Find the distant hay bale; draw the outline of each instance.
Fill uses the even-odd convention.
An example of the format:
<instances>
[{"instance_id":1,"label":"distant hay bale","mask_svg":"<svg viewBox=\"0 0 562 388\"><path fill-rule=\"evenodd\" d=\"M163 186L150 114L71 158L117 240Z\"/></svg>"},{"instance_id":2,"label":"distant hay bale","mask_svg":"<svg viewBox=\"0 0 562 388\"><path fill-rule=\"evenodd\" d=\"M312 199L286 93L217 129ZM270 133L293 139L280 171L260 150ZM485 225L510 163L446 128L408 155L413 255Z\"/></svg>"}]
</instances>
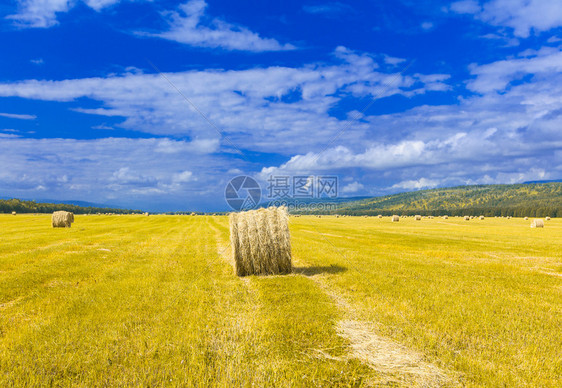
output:
<instances>
[{"instance_id":1,"label":"distant hay bale","mask_svg":"<svg viewBox=\"0 0 562 388\"><path fill-rule=\"evenodd\" d=\"M290 233L288 223L287 207L271 207L267 209L261 209L238 213L231 213L229 218L230 224L230 236L237 276L258 275L288 274L292 272Z\"/></svg>"},{"instance_id":2,"label":"distant hay bale","mask_svg":"<svg viewBox=\"0 0 562 388\"><path fill-rule=\"evenodd\" d=\"M543 228L544 226L544 221L541 219L535 219L531 222L530 227L533 228Z\"/></svg>"},{"instance_id":3,"label":"distant hay bale","mask_svg":"<svg viewBox=\"0 0 562 388\"><path fill-rule=\"evenodd\" d=\"M415 220L421 220L422 218L422 216L420 215L415 215Z\"/></svg>"},{"instance_id":4,"label":"distant hay bale","mask_svg":"<svg viewBox=\"0 0 562 388\"><path fill-rule=\"evenodd\" d=\"M382 218L384 217L380 214L379 213L378 218Z\"/></svg>"},{"instance_id":5,"label":"distant hay bale","mask_svg":"<svg viewBox=\"0 0 562 388\"><path fill-rule=\"evenodd\" d=\"M485 218L485 217L481 215L479 218L480 220L484 220Z\"/></svg>"},{"instance_id":6,"label":"distant hay bale","mask_svg":"<svg viewBox=\"0 0 562 388\"><path fill-rule=\"evenodd\" d=\"M14 211L13 210L11 214L15 216L17 213Z\"/></svg>"},{"instance_id":7,"label":"distant hay bale","mask_svg":"<svg viewBox=\"0 0 562 388\"><path fill-rule=\"evenodd\" d=\"M368 215L363 215L363 218L368 218Z\"/></svg>"},{"instance_id":8,"label":"distant hay bale","mask_svg":"<svg viewBox=\"0 0 562 388\"><path fill-rule=\"evenodd\" d=\"M393 215L391 221L394 222L399 222L399 216L397 215Z\"/></svg>"},{"instance_id":9,"label":"distant hay bale","mask_svg":"<svg viewBox=\"0 0 562 388\"><path fill-rule=\"evenodd\" d=\"M448 219L448 215L445 215L441 218L445 219Z\"/></svg>"},{"instance_id":10,"label":"distant hay bale","mask_svg":"<svg viewBox=\"0 0 562 388\"><path fill-rule=\"evenodd\" d=\"M464 216L464 220L468 220L466 221L470 220L470 217L469 216Z\"/></svg>"},{"instance_id":11,"label":"distant hay bale","mask_svg":"<svg viewBox=\"0 0 562 388\"><path fill-rule=\"evenodd\" d=\"M507 219L511 219L511 216L507 216Z\"/></svg>"},{"instance_id":12,"label":"distant hay bale","mask_svg":"<svg viewBox=\"0 0 562 388\"><path fill-rule=\"evenodd\" d=\"M524 220L528 220L528 217L524 217Z\"/></svg>"},{"instance_id":13,"label":"distant hay bale","mask_svg":"<svg viewBox=\"0 0 562 388\"><path fill-rule=\"evenodd\" d=\"M144 216L149 216L149 214L150 213L146 212L145 211Z\"/></svg>"},{"instance_id":14,"label":"distant hay bale","mask_svg":"<svg viewBox=\"0 0 562 388\"><path fill-rule=\"evenodd\" d=\"M545 216L545 220L549 221L551 219L548 215L546 218Z\"/></svg>"},{"instance_id":15,"label":"distant hay bale","mask_svg":"<svg viewBox=\"0 0 562 388\"><path fill-rule=\"evenodd\" d=\"M52 214L52 227L54 228L61 227L65 227L70 228L72 223L74 222L74 214L70 212L62 211L57 211Z\"/></svg>"}]
</instances>

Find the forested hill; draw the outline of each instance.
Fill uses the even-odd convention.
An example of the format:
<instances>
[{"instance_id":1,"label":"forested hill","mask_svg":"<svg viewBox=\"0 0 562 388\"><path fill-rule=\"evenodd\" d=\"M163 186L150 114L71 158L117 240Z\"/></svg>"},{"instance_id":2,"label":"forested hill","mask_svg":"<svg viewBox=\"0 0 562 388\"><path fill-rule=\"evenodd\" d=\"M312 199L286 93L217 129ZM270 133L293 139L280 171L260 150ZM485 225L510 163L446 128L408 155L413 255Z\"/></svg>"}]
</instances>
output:
<instances>
[{"instance_id":1,"label":"forested hill","mask_svg":"<svg viewBox=\"0 0 562 388\"><path fill-rule=\"evenodd\" d=\"M34 201L24 201L17 199L10 199L8 200L0 200L0 213L11 213L14 211L17 213L51 213L60 210L70 211L76 214L90 214L103 213L126 214L141 213L137 210L133 210L97 207L87 207L69 204L38 203Z\"/></svg>"},{"instance_id":2,"label":"forested hill","mask_svg":"<svg viewBox=\"0 0 562 388\"><path fill-rule=\"evenodd\" d=\"M355 215L397 214L412 215L416 214L435 215L474 215L497 216L562 217L562 182L557 182L547 183L519 184L509 185L487 185L465 186L417 191L342 203L338 204L337 209L329 212L333 213Z\"/></svg>"}]
</instances>

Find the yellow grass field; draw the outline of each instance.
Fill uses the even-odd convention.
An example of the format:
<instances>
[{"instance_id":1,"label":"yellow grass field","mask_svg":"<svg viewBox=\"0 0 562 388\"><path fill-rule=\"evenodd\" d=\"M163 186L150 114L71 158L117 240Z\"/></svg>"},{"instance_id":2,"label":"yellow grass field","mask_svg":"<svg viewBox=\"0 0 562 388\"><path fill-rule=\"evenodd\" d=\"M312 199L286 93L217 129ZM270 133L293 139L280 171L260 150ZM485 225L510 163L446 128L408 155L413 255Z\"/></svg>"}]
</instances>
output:
<instances>
[{"instance_id":1,"label":"yellow grass field","mask_svg":"<svg viewBox=\"0 0 562 388\"><path fill-rule=\"evenodd\" d=\"M282 276L238 278L233 271L230 254L227 216L77 216L72 229L52 229L49 215L0 215L0 386L257 386L379 386L558 387L562 385L562 219L546 220L544 229L533 229L522 218L450 219L403 219L393 224L388 217L291 217L294 274Z\"/></svg>"}]
</instances>

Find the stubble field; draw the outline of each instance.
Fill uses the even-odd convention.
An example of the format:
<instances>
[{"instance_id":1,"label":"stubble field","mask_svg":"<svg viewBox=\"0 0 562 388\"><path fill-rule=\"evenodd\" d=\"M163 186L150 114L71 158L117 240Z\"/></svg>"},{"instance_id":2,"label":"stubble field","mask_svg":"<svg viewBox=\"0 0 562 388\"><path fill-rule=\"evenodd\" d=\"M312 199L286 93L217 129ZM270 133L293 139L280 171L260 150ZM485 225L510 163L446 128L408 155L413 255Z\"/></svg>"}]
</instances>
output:
<instances>
[{"instance_id":1,"label":"stubble field","mask_svg":"<svg viewBox=\"0 0 562 388\"><path fill-rule=\"evenodd\" d=\"M52 229L49 215L0 215L0 385L111 386L516 386L557 387L562 383L562 219L546 220L544 229L529 229L530 220L497 218L465 221L461 218L414 220L410 218L391 223L390 218L336 217L290 217L294 271L293 275L238 278L231 265L227 216L77 216L72 229Z\"/></svg>"}]
</instances>

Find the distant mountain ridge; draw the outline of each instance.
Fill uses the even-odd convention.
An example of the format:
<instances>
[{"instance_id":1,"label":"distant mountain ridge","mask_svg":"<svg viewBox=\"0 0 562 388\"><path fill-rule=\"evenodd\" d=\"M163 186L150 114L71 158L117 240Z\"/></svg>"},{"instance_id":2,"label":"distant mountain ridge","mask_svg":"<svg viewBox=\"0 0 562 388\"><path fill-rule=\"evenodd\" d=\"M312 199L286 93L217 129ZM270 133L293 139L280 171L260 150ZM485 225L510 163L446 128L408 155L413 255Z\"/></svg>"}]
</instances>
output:
<instances>
[{"instance_id":1,"label":"distant mountain ridge","mask_svg":"<svg viewBox=\"0 0 562 388\"><path fill-rule=\"evenodd\" d=\"M496 216L562 217L562 182L549 182L547 183L534 183L499 185L485 185L463 186L423 190L339 203L337 209L327 212L302 210L301 213L319 214L320 213L358 215L396 214L411 215L417 214L436 215L473 215Z\"/></svg>"}]
</instances>

